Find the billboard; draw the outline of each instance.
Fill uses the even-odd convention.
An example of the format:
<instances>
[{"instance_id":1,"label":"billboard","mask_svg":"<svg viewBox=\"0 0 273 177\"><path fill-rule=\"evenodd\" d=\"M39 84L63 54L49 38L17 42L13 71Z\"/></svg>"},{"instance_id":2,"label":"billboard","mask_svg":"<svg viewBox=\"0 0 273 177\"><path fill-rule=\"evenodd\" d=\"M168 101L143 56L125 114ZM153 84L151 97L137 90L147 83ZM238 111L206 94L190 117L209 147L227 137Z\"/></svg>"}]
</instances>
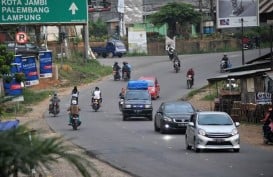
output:
<instances>
[{"instance_id":1,"label":"billboard","mask_svg":"<svg viewBox=\"0 0 273 177\"><path fill-rule=\"evenodd\" d=\"M39 53L40 58L39 62L40 60L40 78L48 78L52 77L52 51L44 51Z\"/></svg>"},{"instance_id":2,"label":"billboard","mask_svg":"<svg viewBox=\"0 0 273 177\"><path fill-rule=\"evenodd\" d=\"M217 0L217 4L216 5L217 9L216 13L217 17L217 28L229 28L240 27L243 25L245 27L255 26L259 26L259 1L257 0ZM243 20L243 24L242 25L242 20Z\"/></svg>"},{"instance_id":3,"label":"billboard","mask_svg":"<svg viewBox=\"0 0 273 177\"><path fill-rule=\"evenodd\" d=\"M25 86L30 86L39 84L39 78L37 69L36 64L36 57L32 56L27 56L29 57L22 57L22 63L23 71L26 77Z\"/></svg>"},{"instance_id":4,"label":"billboard","mask_svg":"<svg viewBox=\"0 0 273 177\"><path fill-rule=\"evenodd\" d=\"M136 28L130 27L128 31L128 42L129 52L132 53L147 53L147 39L146 32L144 28Z\"/></svg>"}]
</instances>

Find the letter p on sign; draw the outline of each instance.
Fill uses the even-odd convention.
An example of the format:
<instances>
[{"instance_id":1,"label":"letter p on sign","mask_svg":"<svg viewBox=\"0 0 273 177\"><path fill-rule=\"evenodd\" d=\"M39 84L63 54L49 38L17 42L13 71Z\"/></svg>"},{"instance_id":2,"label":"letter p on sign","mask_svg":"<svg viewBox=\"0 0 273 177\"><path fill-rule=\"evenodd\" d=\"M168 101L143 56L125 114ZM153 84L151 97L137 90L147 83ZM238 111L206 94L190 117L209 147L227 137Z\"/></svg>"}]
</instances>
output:
<instances>
[{"instance_id":1,"label":"letter p on sign","mask_svg":"<svg viewBox=\"0 0 273 177\"><path fill-rule=\"evenodd\" d=\"M20 44L25 44L27 42L27 38L28 38L27 34L23 32L18 32L16 35L16 42Z\"/></svg>"}]
</instances>

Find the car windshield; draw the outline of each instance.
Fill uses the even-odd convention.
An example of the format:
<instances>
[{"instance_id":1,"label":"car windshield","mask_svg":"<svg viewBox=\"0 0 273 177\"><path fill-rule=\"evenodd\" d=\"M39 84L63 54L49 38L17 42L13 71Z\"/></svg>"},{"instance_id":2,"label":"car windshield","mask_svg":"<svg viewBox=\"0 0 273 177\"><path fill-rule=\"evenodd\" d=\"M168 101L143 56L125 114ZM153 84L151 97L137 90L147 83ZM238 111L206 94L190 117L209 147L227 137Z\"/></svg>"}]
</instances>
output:
<instances>
[{"instance_id":1,"label":"car windshield","mask_svg":"<svg viewBox=\"0 0 273 177\"><path fill-rule=\"evenodd\" d=\"M118 41L116 41L115 44L117 47L124 47L124 44L122 42Z\"/></svg>"},{"instance_id":2,"label":"car windshield","mask_svg":"<svg viewBox=\"0 0 273 177\"><path fill-rule=\"evenodd\" d=\"M193 113L194 111L193 107L189 104L166 104L165 107L165 113L168 114L178 114Z\"/></svg>"},{"instance_id":3,"label":"car windshield","mask_svg":"<svg viewBox=\"0 0 273 177\"><path fill-rule=\"evenodd\" d=\"M200 116L199 114L198 120L198 124L201 125L231 125L233 124L232 120L229 116L221 114L201 114Z\"/></svg>"},{"instance_id":4,"label":"car windshield","mask_svg":"<svg viewBox=\"0 0 273 177\"><path fill-rule=\"evenodd\" d=\"M128 91L130 92L126 92L126 94L125 99L128 100L149 100L150 97L149 92L143 91Z\"/></svg>"}]
</instances>

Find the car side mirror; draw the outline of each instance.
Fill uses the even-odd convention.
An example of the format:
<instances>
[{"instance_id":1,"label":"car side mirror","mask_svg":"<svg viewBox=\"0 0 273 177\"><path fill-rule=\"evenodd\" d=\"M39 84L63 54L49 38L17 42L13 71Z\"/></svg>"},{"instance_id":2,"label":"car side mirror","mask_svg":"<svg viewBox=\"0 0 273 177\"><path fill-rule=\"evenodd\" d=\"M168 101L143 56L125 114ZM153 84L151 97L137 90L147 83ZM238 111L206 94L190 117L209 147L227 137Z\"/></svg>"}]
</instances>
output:
<instances>
[{"instance_id":1,"label":"car side mirror","mask_svg":"<svg viewBox=\"0 0 273 177\"><path fill-rule=\"evenodd\" d=\"M163 114L163 112L162 111L158 111L155 113L159 114Z\"/></svg>"},{"instance_id":2,"label":"car side mirror","mask_svg":"<svg viewBox=\"0 0 273 177\"><path fill-rule=\"evenodd\" d=\"M240 123L239 122L235 122L235 126L238 127L240 126Z\"/></svg>"}]
</instances>

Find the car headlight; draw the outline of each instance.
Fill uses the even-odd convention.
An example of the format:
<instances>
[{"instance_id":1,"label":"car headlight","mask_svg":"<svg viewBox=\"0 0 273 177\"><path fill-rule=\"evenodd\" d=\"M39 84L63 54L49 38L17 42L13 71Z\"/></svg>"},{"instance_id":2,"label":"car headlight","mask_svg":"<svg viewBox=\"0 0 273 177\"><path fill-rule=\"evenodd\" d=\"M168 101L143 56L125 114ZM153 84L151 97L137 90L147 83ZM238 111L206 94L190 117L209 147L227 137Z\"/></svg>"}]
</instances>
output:
<instances>
[{"instance_id":1,"label":"car headlight","mask_svg":"<svg viewBox=\"0 0 273 177\"><path fill-rule=\"evenodd\" d=\"M205 130L201 129L198 130L198 134L199 134L203 136L207 135L206 134Z\"/></svg>"},{"instance_id":2,"label":"car headlight","mask_svg":"<svg viewBox=\"0 0 273 177\"><path fill-rule=\"evenodd\" d=\"M164 118L164 121L168 122L172 122L173 120L174 119L164 116L163 120Z\"/></svg>"},{"instance_id":3,"label":"car headlight","mask_svg":"<svg viewBox=\"0 0 273 177\"><path fill-rule=\"evenodd\" d=\"M125 108L129 108L133 107L129 104L124 105Z\"/></svg>"},{"instance_id":4,"label":"car headlight","mask_svg":"<svg viewBox=\"0 0 273 177\"><path fill-rule=\"evenodd\" d=\"M146 103L145 108L152 108L152 105L151 104L147 104Z\"/></svg>"},{"instance_id":5,"label":"car headlight","mask_svg":"<svg viewBox=\"0 0 273 177\"><path fill-rule=\"evenodd\" d=\"M238 134L238 130L236 128L234 129L233 129L231 133L233 136L237 134Z\"/></svg>"}]
</instances>

